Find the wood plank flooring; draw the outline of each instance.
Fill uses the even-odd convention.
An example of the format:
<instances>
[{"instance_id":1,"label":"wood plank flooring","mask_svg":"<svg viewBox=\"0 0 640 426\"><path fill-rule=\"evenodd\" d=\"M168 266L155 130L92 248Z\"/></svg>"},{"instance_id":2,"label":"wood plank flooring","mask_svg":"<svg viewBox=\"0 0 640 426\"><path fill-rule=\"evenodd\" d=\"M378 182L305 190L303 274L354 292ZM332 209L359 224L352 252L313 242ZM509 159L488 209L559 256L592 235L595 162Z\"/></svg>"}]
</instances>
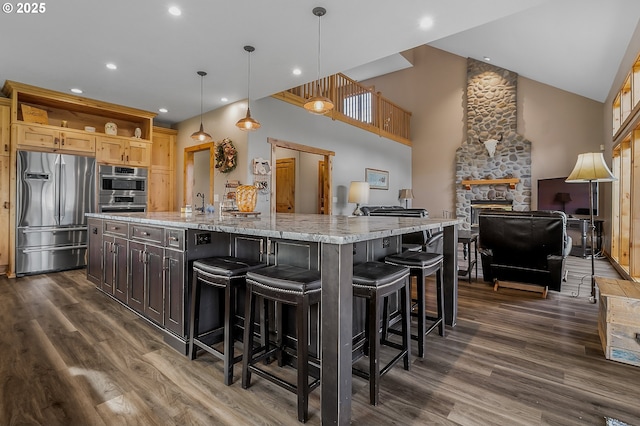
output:
<instances>
[{"instance_id":1,"label":"wood plank flooring","mask_svg":"<svg viewBox=\"0 0 640 426\"><path fill-rule=\"evenodd\" d=\"M221 362L206 354L191 362L164 343L155 328L94 288L85 278L84 269L8 280L0 276L0 424L87 425L137 424L152 425L297 425L294 395L255 376L250 389L242 390L239 379L240 368L236 368L234 385L227 387L222 384ZM353 425L416 425L431 424L454 425L605 425L605 416L640 426L640 368L605 360L597 332L597 305L588 304L588 280L578 298L552 291L544 300L538 294L502 288L497 292L480 278L471 282L459 281L459 314L456 328L447 328L447 336L428 335L429 349L425 359L417 359L414 341L411 372L397 366L381 380L380 406L369 406L366 381L353 377ZM311 396L309 425L320 425L320 392L316 389ZM569 272L590 274L590 260L574 258Z\"/></svg>"}]
</instances>

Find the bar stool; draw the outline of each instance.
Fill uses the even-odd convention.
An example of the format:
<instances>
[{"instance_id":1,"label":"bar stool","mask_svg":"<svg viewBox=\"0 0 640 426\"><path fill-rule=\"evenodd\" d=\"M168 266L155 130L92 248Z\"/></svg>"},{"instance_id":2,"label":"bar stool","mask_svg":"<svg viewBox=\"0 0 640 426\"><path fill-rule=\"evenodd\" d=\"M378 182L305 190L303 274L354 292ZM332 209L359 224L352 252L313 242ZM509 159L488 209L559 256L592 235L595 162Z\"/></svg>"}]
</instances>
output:
<instances>
[{"instance_id":1,"label":"bar stool","mask_svg":"<svg viewBox=\"0 0 640 426\"><path fill-rule=\"evenodd\" d=\"M236 295L238 288L245 286L245 276L248 271L259 269L267 265L256 261L225 256L208 258L194 261L193 266L193 286L191 300L189 346L189 355L192 360L196 358L198 347L224 361L223 369L224 383L228 386L233 382L233 365L242 359L242 355L234 357L234 326ZM207 285L224 291L224 318L223 325L207 332L201 333L199 328L200 324L200 304L202 285ZM215 343L220 342L220 333L224 333L222 352L212 346Z\"/></svg>"},{"instance_id":2,"label":"bar stool","mask_svg":"<svg viewBox=\"0 0 640 426\"><path fill-rule=\"evenodd\" d=\"M378 262L366 262L353 267L353 296L367 299L364 337L353 343L353 351L355 355L363 348L368 348L369 364L369 372L363 371L353 367L352 373L369 380L369 396L371 405L378 405L379 399L379 379L390 370L399 360L403 358L405 371L410 369L410 319L409 268ZM402 320L402 344L398 344L387 339L386 333L380 334L380 321L383 301L387 300L388 296L400 291L400 300L399 309ZM400 350L398 354L388 363L380 369L379 357L381 344ZM386 331L387 318L382 317L383 330Z\"/></svg>"},{"instance_id":3,"label":"bar stool","mask_svg":"<svg viewBox=\"0 0 640 426\"><path fill-rule=\"evenodd\" d=\"M417 280L418 333L411 338L418 341L418 353L419 357L424 358L425 346L425 336L438 327L440 336L445 336L444 317L444 293L442 287L442 275L443 255L438 253L416 252L405 252L387 256L384 262L394 265L409 267L411 276L415 276ZM425 289L425 278L435 273L436 275L437 301L437 317L428 316L426 312ZM426 327L426 320L433 321L429 328ZM386 302L383 314L386 316ZM389 329L390 333L396 330Z\"/></svg>"},{"instance_id":4,"label":"bar stool","mask_svg":"<svg viewBox=\"0 0 640 426\"><path fill-rule=\"evenodd\" d=\"M321 384L318 377L309 384L310 361L319 367L321 361L309 355L308 343L309 339L308 332L310 306L320 303L321 295L321 279L320 272L288 265L275 265L247 273L246 316L244 338L244 351L242 377L242 387L246 389L250 386L252 372L292 392L297 394L298 421L306 422L308 415L308 405L309 393ZM278 310L276 314L277 323L277 339L275 347L270 348L264 345L254 350L252 337L254 332L255 296L275 302ZM259 367L257 363L276 355L279 366L283 365L282 357L283 351L296 357L297 371L297 383L293 384ZM282 303L296 307L296 329L297 347L295 352L287 351L282 326Z\"/></svg>"}]
</instances>

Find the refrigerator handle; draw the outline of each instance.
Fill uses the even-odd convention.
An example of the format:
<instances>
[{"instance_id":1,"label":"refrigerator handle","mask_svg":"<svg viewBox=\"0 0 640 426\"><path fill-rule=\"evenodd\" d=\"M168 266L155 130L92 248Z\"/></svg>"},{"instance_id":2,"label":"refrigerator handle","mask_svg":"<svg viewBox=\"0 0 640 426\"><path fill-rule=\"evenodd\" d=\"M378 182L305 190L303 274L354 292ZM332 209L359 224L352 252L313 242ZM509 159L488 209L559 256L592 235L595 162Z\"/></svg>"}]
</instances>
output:
<instances>
[{"instance_id":1,"label":"refrigerator handle","mask_svg":"<svg viewBox=\"0 0 640 426\"><path fill-rule=\"evenodd\" d=\"M64 162L62 162L60 170L60 178L59 182L60 186L59 193L59 220L61 223L65 215L64 215L66 203L66 192L67 194L66 186L68 185L64 185L62 181L62 177L67 175L65 174L66 166Z\"/></svg>"}]
</instances>

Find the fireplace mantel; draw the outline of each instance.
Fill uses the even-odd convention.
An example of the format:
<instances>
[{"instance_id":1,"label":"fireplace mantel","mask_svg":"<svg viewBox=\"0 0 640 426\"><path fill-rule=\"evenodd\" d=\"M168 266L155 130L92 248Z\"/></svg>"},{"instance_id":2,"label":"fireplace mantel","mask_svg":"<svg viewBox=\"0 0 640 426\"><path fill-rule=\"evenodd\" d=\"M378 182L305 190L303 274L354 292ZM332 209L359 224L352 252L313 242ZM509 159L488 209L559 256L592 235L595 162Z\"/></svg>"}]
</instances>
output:
<instances>
[{"instance_id":1,"label":"fireplace mantel","mask_svg":"<svg viewBox=\"0 0 640 426\"><path fill-rule=\"evenodd\" d=\"M468 180L462 180L461 183L467 190L470 190L472 185L477 185L508 184L510 189L515 189L516 184L520 182L520 178L503 178L501 179L490 179Z\"/></svg>"}]
</instances>

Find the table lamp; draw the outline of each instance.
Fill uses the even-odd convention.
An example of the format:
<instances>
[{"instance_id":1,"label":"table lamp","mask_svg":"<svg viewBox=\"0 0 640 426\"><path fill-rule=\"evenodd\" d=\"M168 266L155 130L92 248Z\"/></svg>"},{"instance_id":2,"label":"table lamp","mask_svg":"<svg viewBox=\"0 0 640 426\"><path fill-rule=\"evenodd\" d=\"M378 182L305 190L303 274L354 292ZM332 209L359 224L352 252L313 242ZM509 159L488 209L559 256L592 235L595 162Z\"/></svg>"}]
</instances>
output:
<instances>
[{"instance_id":1,"label":"table lamp","mask_svg":"<svg viewBox=\"0 0 640 426\"><path fill-rule=\"evenodd\" d=\"M566 180L567 183L589 183L590 227L591 225L591 295L589 301L596 304L595 283L594 243L595 241L594 202L593 197L593 182L611 182L617 180L606 164L602 153L584 153L579 155L574 169Z\"/></svg>"},{"instance_id":2,"label":"table lamp","mask_svg":"<svg viewBox=\"0 0 640 426\"><path fill-rule=\"evenodd\" d=\"M399 198L401 200L405 200L405 207L407 210L408 206L408 200L414 198L411 189L400 189Z\"/></svg>"},{"instance_id":3,"label":"table lamp","mask_svg":"<svg viewBox=\"0 0 640 426\"><path fill-rule=\"evenodd\" d=\"M348 201L350 203L356 203L356 209L351 213L355 216L361 216L364 214L360 209L360 204L368 203L369 199L369 182L352 181L349 188Z\"/></svg>"},{"instance_id":4,"label":"table lamp","mask_svg":"<svg viewBox=\"0 0 640 426\"><path fill-rule=\"evenodd\" d=\"M573 200L572 199L570 193L562 192L558 192L555 196L555 201L562 203L563 209L562 207L562 211L566 213L566 203L567 203Z\"/></svg>"}]
</instances>

